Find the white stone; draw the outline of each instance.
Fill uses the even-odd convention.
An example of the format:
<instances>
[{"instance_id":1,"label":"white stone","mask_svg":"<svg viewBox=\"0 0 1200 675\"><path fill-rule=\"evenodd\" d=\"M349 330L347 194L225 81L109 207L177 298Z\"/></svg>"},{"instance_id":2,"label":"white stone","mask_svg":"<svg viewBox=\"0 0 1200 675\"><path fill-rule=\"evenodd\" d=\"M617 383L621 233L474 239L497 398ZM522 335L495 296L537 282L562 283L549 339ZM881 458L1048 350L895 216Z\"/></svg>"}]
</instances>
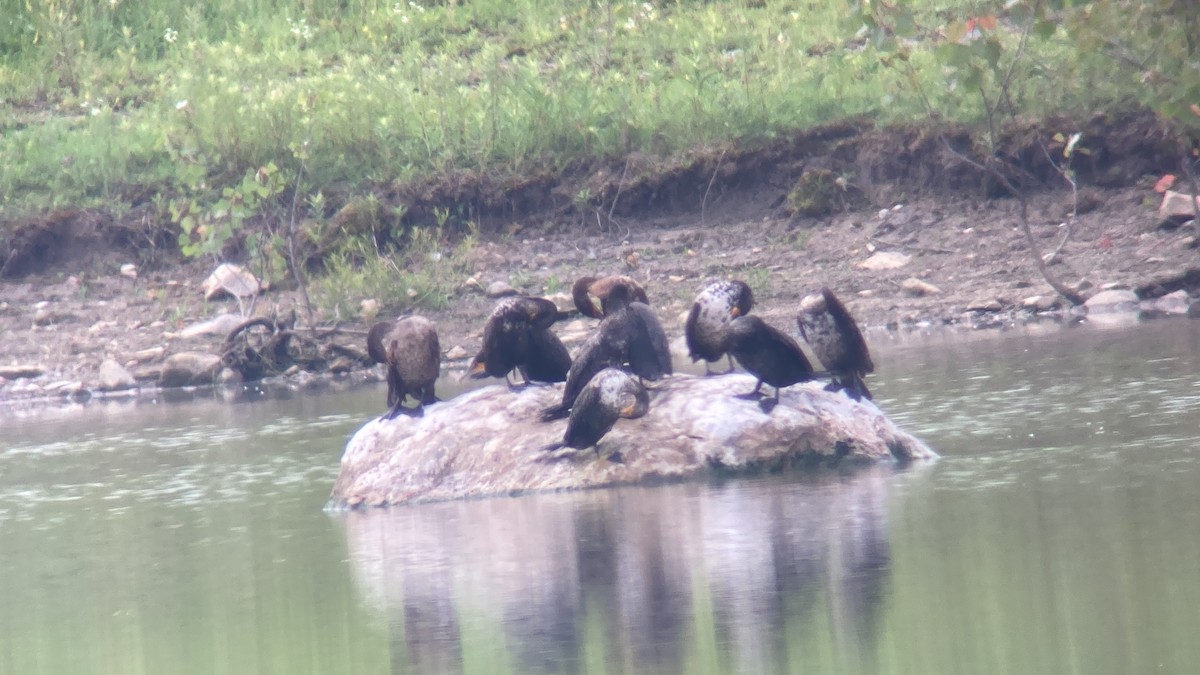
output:
<instances>
[{"instance_id":1,"label":"white stone","mask_svg":"<svg viewBox=\"0 0 1200 675\"><path fill-rule=\"evenodd\" d=\"M239 265L228 263L221 263L201 284L205 298L209 299L226 294L238 299L250 298L258 294L261 289L261 285L255 276L247 270Z\"/></svg>"},{"instance_id":2,"label":"white stone","mask_svg":"<svg viewBox=\"0 0 1200 675\"><path fill-rule=\"evenodd\" d=\"M870 271L880 271L900 268L910 263L912 259L911 256L895 251L883 251L875 253L865 260L860 262L856 266L857 268Z\"/></svg>"},{"instance_id":3,"label":"white stone","mask_svg":"<svg viewBox=\"0 0 1200 675\"><path fill-rule=\"evenodd\" d=\"M185 338L191 338L205 335L216 334L225 335L244 322L244 318L235 314L223 313L216 317L191 324L177 333L174 337Z\"/></svg>"},{"instance_id":4,"label":"white stone","mask_svg":"<svg viewBox=\"0 0 1200 675\"><path fill-rule=\"evenodd\" d=\"M1005 303L993 296L985 296L977 297L968 303L966 308L968 311L981 312L997 312L1002 310Z\"/></svg>"},{"instance_id":5,"label":"white stone","mask_svg":"<svg viewBox=\"0 0 1200 675\"><path fill-rule=\"evenodd\" d=\"M933 284L914 277L910 277L901 283L901 290L910 295L917 296L923 296L937 294L942 292L940 288Z\"/></svg>"},{"instance_id":6,"label":"white stone","mask_svg":"<svg viewBox=\"0 0 1200 675\"><path fill-rule=\"evenodd\" d=\"M132 374L122 365L115 360L110 358L103 361L99 367L97 388L101 391L117 391L136 387L136 381Z\"/></svg>"},{"instance_id":7,"label":"white stone","mask_svg":"<svg viewBox=\"0 0 1200 675\"><path fill-rule=\"evenodd\" d=\"M649 413L638 419L623 419L599 442L600 452L586 449L559 461L546 461L545 446L562 439L567 421L539 422L539 411L560 401L562 385L528 387L514 393L503 386L488 386L427 407L421 417L403 415L390 420L374 419L358 430L345 449L332 497L339 506L400 504L406 502L667 481L763 470L804 461L812 465L825 463L932 459L937 456L928 446L899 428L870 402L855 402L839 392L825 392L823 382L811 382L783 389L779 405L766 415L756 402L734 396L754 389L756 379L744 373L715 377L676 374L653 384ZM605 459L618 452L621 462Z\"/></svg>"},{"instance_id":8,"label":"white stone","mask_svg":"<svg viewBox=\"0 0 1200 675\"><path fill-rule=\"evenodd\" d=\"M1193 218L1195 213L1192 200L1189 194L1168 190L1164 194L1158 212L1158 217L1160 221L1168 220L1183 221ZM1200 203L1198 198L1195 202Z\"/></svg>"},{"instance_id":9,"label":"white stone","mask_svg":"<svg viewBox=\"0 0 1200 675\"><path fill-rule=\"evenodd\" d=\"M159 385L163 387L171 387L212 384L222 365L221 358L216 355L204 352L183 352L174 354L167 358L163 365L159 379Z\"/></svg>"},{"instance_id":10,"label":"white stone","mask_svg":"<svg viewBox=\"0 0 1200 675\"><path fill-rule=\"evenodd\" d=\"M1180 289L1156 299L1153 304L1154 308L1159 311L1169 314L1188 314L1189 308L1192 303L1188 294L1185 290Z\"/></svg>"},{"instance_id":11,"label":"white stone","mask_svg":"<svg viewBox=\"0 0 1200 675\"><path fill-rule=\"evenodd\" d=\"M506 282L502 281L495 281L488 286L486 292L487 297L492 298L498 298L513 295L517 295L519 292Z\"/></svg>"},{"instance_id":12,"label":"white stone","mask_svg":"<svg viewBox=\"0 0 1200 675\"><path fill-rule=\"evenodd\" d=\"M1100 312L1132 311L1137 309L1139 301L1137 294L1130 290L1114 289L1098 292L1085 302L1085 306L1090 314Z\"/></svg>"}]
</instances>

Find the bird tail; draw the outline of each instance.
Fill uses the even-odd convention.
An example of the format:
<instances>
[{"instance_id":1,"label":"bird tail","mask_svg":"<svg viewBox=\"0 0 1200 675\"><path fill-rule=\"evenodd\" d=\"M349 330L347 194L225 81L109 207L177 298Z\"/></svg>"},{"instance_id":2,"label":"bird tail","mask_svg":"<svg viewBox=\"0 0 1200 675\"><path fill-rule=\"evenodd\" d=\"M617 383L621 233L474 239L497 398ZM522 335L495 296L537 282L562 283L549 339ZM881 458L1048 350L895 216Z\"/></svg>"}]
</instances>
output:
<instances>
[{"instance_id":1,"label":"bird tail","mask_svg":"<svg viewBox=\"0 0 1200 675\"><path fill-rule=\"evenodd\" d=\"M561 404L543 409L540 415L540 421L544 422L548 422L553 420L562 419L568 416L570 408Z\"/></svg>"},{"instance_id":2,"label":"bird tail","mask_svg":"<svg viewBox=\"0 0 1200 675\"><path fill-rule=\"evenodd\" d=\"M864 398L868 400L873 400L873 397L861 375L858 373L854 373L848 379L847 388L851 395L855 400L860 400Z\"/></svg>"}]
</instances>

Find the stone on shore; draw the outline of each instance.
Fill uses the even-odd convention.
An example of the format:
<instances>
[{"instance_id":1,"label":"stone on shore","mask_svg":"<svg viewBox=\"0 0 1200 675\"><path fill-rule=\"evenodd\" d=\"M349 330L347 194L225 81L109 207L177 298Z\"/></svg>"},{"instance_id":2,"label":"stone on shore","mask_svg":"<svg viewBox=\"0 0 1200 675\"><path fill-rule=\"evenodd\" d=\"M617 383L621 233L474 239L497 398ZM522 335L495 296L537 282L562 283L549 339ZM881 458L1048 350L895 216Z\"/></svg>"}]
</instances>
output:
<instances>
[{"instance_id":1,"label":"stone on shore","mask_svg":"<svg viewBox=\"0 0 1200 675\"><path fill-rule=\"evenodd\" d=\"M1125 289L1113 289L1100 291L1087 300L1085 304L1089 314L1105 312L1129 312L1137 310L1140 299L1134 291Z\"/></svg>"},{"instance_id":2,"label":"stone on shore","mask_svg":"<svg viewBox=\"0 0 1200 675\"><path fill-rule=\"evenodd\" d=\"M1165 190L1158 212L1158 218L1160 222L1170 222L1177 225L1187 221L1193 219L1196 212L1196 206L1194 202L1200 202L1200 200L1193 200L1190 194L1183 193L1170 190Z\"/></svg>"},{"instance_id":3,"label":"stone on shore","mask_svg":"<svg viewBox=\"0 0 1200 675\"><path fill-rule=\"evenodd\" d=\"M381 506L414 502L669 481L778 469L791 465L814 465L868 461L905 461L937 457L927 445L900 429L870 402L855 402L843 394L824 391L821 381L785 388L779 405L768 416L755 401L733 397L754 388L755 378L742 373L715 377L676 375L652 384L650 412L639 420L622 419L600 442L598 450L582 450L557 460L550 459L543 448L562 439L567 420L544 423L537 420L540 410L559 402L562 386L531 386L514 393L503 386L485 387L427 407L423 416L370 421L353 436L344 453L330 502L336 507Z\"/></svg>"},{"instance_id":4,"label":"stone on shore","mask_svg":"<svg viewBox=\"0 0 1200 675\"><path fill-rule=\"evenodd\" d=\"M123 366L114 359L109 358L102 362L99 368L97 388L101 391L118 391L132 388L136 386L137 382L133 375Z\"/></svg>"},{"instance_id":5,"label":"stone on shore","mask_svg":"<svg viewBox=\"0 0 1200 675\"><path fill-rule=\"evenodd\" d=\"M35 378L43 374L45 370L43 366L35 364L12 364L8 365L0 365L0 377L9 380L31 378Z\"/></svg>"},{"instance_id":6,"label":"stone on shore","mask_svg":"<svg viewBox=\"0 0 1200 675\"><path fill-rule=\"evenodd\" d=\"M183 352L170 355L164 363L159 378L159 387L173 387L209 385L213 384L214 380L222 365L221 359L218 355L201 352Z\"/></svg>"},{"instance_id":7,"label":"stone on shore","mask_svg":"<svg viewBox=\"0 0 1200 675\"><path fill-rule=\"evenodd\" d=\"M200 284L206 300L225 295L240 299L253 297L261 291L261 285L256 277L242 266L230 263L222 263Z\"/></svg>"},{"instance_id":8,"label":"stone on shore","mask_svg":"<svg viewBox=\"0 0 1200 675\"><path fill-rule=\"evenodd\" d=\"M891 251L883 251L875 253L855 266L859 269L870 271L881 271L901 268L910 263L912 259L911 256L899 252Z\"/></svg>"}]
</instances>

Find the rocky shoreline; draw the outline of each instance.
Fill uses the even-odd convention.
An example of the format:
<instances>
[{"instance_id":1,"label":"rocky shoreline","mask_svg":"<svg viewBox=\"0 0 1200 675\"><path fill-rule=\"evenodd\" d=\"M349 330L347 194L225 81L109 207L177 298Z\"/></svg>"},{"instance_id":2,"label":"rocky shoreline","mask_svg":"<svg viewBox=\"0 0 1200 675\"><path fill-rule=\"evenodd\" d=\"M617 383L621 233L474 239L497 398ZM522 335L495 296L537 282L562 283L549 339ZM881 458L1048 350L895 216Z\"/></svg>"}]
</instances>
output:
<instances>
[{"instance_id":1,"label":"rocky shoreline","mask_svg":"<svg viewBox=\"0 0 1200 675\"><path fill-rule=\"evenodd\" d=\"M673 341L677 360L683 364L682 325L694 293L711 277L735 277L749 281L756 295L755 313L795 334L795 306L804 295L826 285L836 290L864 328L869 343L892 331L1001 329L1031 322L1096 321L1099 314L1133 321L1139 316L1198 315L1191 292L1200 286L1200 269L1191 228L1164 227L1157 217L1155 195L1147 189L1130 188L1099 196L1067 229L1061 195L1045 194L1031 201L1031 223L1046 254L1055 251L1049 267L1062 281L1090 299L1087 307L1067 308L1038 274L1015 220L1015 204L1005 200L924 200L880 210L851 212L824 219L803 219L732 208L702 225L693 214L647 217L621 233L529 231L526 237L498 236L482 241L471 256L474 283L465 281L447 309L423 313L437 322L444 353L444 377L454 375L478 349L484 320L495 301L483 287L509 285L519 292L551 296L566 307L565 284L584 274L624 273L641 280ZM0 417L10 408L151 396L169 386L213 382L235 389L243 385L216 357L232 327L245 320L233 299L205 299L200 283L210 270L196 263L135 274L117 257L88 271L0 281L0 331L6 343L0 362ZM336 346L319 369L297 368L267 384L303 388L325 381L380 379L381 370L353 357L365 351L366 318L355 318L321 339ZM300 307L297 292L269 291L259 296L254 317L281 316ZM569 346L591 327L578 319L558 326ZM163 377L177 367L189 369L193 376Z\"/></svg>"}]
</instances>

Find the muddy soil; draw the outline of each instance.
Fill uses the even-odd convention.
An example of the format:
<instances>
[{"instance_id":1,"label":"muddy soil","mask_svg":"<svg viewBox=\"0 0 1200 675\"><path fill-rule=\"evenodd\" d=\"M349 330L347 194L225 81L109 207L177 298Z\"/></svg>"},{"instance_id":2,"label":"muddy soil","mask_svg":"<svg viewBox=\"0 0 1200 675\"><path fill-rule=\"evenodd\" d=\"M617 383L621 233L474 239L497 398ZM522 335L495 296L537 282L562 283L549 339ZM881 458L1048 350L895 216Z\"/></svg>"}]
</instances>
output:
<instances>
[{"instance_id":1,"label":"muddy soil","mask_svg":"<svg viewBox=\"0 0 1200 675\"><path fill-rule=\"evenodd\" d=\"M694 295L712 277L737 277L752 284L758 314L795 334L795 312L801 297L826 285L837 292L864 328L869 341L882 341L885 332L944 325L968 329L1005 327L1020 322L1078 320L1040 275L1020 228L1019 201L976 189L898 190L899 181L878 181L822 216L802 216L787 205L794 179L715 172L670 198L623 206L612 220L563 213L517 230L487 226L470 260L478 286L464 285L445 310L424 313L437 321L448 376L462 367L480 346L483 321L495 301L478 289L502 280L524 293L546 295L568 291L570 282L580 276L622 272L642 282L675 344L677 364L686 363L681 327ZM240 309L233 300L204 300L199 286L212 265L193 263L141 270L136 279L120 274L120 266L134 258L128 246L110 240L87 247L87 257L58 260L53 245L43 247L52 264L0 281L0 371L0 410L51 402L84 401L96 393L101 362L113 358L137 377L141 390L152 388L165 357L178 351L217 351L225 334L185 338L179 332L196 321ZM1142 153L1118 181L1109 167L1100 165L1076 197L1061 184L1029 188L1028 215L1041 254L1057 251L1049 269L1065 284L1088 296L1108 287L1131 288L1145 299L1200 286L1200 264L1191 227L1162 227L1155 213L1161 197L1152 191L1154 163ZM256 301L256 314L303 312L295 291L269 291ZM347 331L328 338L362 351L369 320L342 322ZM867 269L863 264L881 251L904 254L908 262L892 269ZM581 338L591 324L581 320L560 325L569 344ZM335 376L360 379L378 377L378 368ZM913 278L932 286L923 295L911 289ZM869 150L862 149L845 162L862 163ZM807 162L809 166L840 168L836 161ZM943 175L955 171L943 156Z\"/></svg>"}]
</instances>

